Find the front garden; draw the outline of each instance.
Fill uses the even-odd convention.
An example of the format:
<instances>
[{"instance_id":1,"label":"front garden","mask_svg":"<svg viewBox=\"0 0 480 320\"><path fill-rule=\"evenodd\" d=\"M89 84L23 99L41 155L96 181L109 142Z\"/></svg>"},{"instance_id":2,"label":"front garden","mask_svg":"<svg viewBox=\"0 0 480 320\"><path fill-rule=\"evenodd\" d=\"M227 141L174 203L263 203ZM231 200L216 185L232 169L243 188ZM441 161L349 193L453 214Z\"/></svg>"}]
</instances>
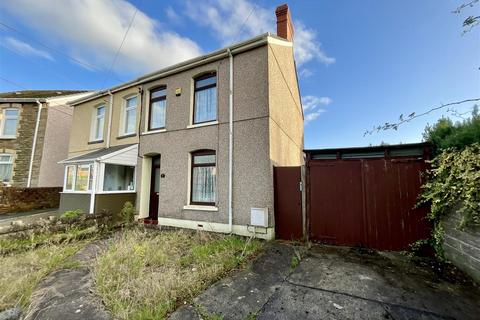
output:
<instances>
[{"instance_id":1,"label":"front garden","mask_svg":"<svg viewBox=\"0 0 480 320\"><path fill-rule=\"evenodd\" d=\"M31 302L31 298L40 282L49 274L56 270L86 267L71 258L90 243L100 239L107 244L105 249L87 265L91 271L94 281L93 291L115 318L126 319L158 319L164 318L179 306L189 302L204 289L231 271L241 267L262 249L262 242L254 239L186 230L167 230L149 229L129 222L130 216L115 217L105 214L87 216L70 213L57 221L39 224L34 228L30 226L16 227L7 234L0 235L0 305L0 311L19 306L25 313Z\"/></svg>"}]
</instances>

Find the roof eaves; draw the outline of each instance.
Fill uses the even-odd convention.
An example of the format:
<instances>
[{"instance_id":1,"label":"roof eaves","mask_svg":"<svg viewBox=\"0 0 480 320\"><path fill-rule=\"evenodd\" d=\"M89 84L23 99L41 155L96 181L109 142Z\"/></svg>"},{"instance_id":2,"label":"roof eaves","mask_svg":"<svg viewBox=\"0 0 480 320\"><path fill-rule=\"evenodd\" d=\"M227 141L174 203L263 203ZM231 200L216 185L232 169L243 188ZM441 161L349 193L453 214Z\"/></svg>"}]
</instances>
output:
<instances>
[{"instance_id":1,"label":"roof eaves","mask_svg":"<svg viewBox=\"0 0 480 320\"><path fill-rule=\"evenodd\" d=\"M131 87L132 86L145 83L156 79L183 71L194 67L200 65L223 58L224 56L228 55L228 50L230 50L234 53L242 50L242 49L258 43L259 46L267 43L268 37L273 36L268 32L255 37L212 52L189 60L184 61L145 75L106 90L99 91L89 96L78 99L70 102L70 105L75 106L81 103L89 101L106 95L110 92L114 92Z\"/></svg>"}]
</instances>

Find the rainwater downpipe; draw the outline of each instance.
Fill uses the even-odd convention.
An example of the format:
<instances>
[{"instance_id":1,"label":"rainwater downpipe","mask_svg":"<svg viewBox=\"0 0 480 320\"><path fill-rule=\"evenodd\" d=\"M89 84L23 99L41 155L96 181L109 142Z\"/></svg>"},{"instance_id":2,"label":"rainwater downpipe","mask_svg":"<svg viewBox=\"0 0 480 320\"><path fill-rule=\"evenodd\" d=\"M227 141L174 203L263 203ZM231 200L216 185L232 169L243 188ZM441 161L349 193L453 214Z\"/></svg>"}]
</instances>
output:
<instances>
[{"instance_id":1,"label":"rainwater downpipe","mask_svg":"<svg viewBox=\"0 0 480 320\"><path fill-rule=\"evenodd\" d=\"M228 200L228 207L229 229L231 234L233 230L233 56L229 47L227 50L229 57L229 159L228 157L229 165L229 171Z\"/></svg>"},{"instance_id":2,"label":"rainwater downpipe","mask_svg":"<svg viewBox=\"0 0 480 320\"><path fill-rule=\"evenodd\" d=\"M31 187L31 183L33 167L35 152L36 146L39 127L40 123L42 107L43 107L42 103L38 100L36 100L37 106L38 104L38 109L36 123L33 140L30 160L29 167L27 182L27 187Z\"/></svg>"},{"instance_id":3,"label":"rainwater downpipe","mask_svg":"<svg viewBox=\"0 0 480 320\"><path fill-rule=\"evenodd\" d=\"M110 143L111 127L112 123L113 105L113 95L109 89L108 92L109 98L109 103L108 122L107 131L106 144L106 148L108 148L110 147Z\"/></svg>"}]
</instances>

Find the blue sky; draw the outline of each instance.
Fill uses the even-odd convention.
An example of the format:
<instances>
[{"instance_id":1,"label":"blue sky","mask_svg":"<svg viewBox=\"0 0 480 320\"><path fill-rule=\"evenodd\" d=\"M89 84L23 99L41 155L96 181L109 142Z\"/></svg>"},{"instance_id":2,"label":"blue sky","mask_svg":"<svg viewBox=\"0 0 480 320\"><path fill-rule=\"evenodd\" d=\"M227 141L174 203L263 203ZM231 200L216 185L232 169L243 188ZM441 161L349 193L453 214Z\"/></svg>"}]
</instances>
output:
<instances>
[{"instance_id":1,"label":"blue sky","mask_svg":"<svg viewBox=\"0 0 480 320\"><path fill-rule=\"evenodd\" d=\"M357 146L420 141L424 126L449 113L445 110L436 112L400 127L398 131L389 131L363 136L364 131L375 125L398 120L400 114L418 113L448 102L480 97L480 26L462 36L462 22L468 15L480 15L480 3L457 14L451 12L465 1L411 0L407 1L355 0L313 1L289 1L296 31L295 46L301 89L307 121L305 128L305 147L312 148ZM244 0L166 1L132 0L86 0L82 1L56 0L8 0L0 2L0 68L0 92L24 89L102 89L143 74L267 31L275 32L275 8L281 2ZM132 26L114 63L115 54L134 15ZM460 113L471 109L473 104L466 104L456 108Z\"/></svg>"}]
</instances>

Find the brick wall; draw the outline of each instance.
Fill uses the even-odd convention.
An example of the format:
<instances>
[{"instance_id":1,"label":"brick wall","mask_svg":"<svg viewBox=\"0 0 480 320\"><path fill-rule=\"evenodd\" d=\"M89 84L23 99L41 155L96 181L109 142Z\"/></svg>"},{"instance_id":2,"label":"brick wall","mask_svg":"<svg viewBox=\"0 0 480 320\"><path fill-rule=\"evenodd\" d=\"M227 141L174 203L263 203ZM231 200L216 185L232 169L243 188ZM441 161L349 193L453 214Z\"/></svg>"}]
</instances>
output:
<instances>
[{"instance_id":1,"label":"brick wall","mask_svg":"<svg viewBox=\"0 0 480 320\"><path fill-rule=\"evenodd\" d=\"M449 260L459 268L470 275L475 280L480 283L480 227L468 227L463 230L459 230L458 227L460 219L460 215L455 211L444 221L443 225L445 230L444 247L445 254L448 260Z\"/></svg>"},{"instance_id":2,"label":"brick wall","mask_svg":"<svg viewBox=\"0 0 480 320\"><path fill-rule=\"evenodd\" d=\"M60 193L63 189L59 187L31 188L9 187L0 187L0 214L3 214L11 212L17 212L33 210L37 209L58 208L60 199Z\"/></svg>"},{"instance_id":3,"label":"brick wall","mask_svg":"<svg viewBox=\"0 0 480 320\"><path fill-rule=\"evenodd\" d=\"M5 108L16 108L20 109L19 121L17 127L17 134L15 139L0 139L0 153L9 153L14 155L13 173L11 185L18 187L26 187L27 185L29 167L31 155L31 151L37 118L38 106L36 103L26 103L22 104L16 103L2 103L0 106L0 111ZM32 174L32 186L37 186L40 167L43 148L43 144L47 117L47 109L43 109L42 111L34 160Z\"/></svg>"}]
</instances>

